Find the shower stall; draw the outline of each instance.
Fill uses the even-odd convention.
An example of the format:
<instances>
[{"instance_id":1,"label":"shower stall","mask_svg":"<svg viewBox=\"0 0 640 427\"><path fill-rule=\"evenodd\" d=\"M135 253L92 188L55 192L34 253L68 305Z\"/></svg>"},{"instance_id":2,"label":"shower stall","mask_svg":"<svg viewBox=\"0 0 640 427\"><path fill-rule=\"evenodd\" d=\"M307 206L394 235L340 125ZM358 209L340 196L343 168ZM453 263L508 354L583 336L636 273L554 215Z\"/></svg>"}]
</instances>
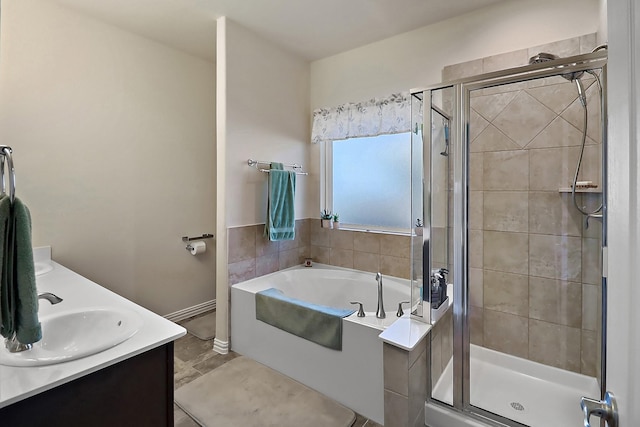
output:
<instances>
[{"instance_id":1,"label":"shower stall","mask_svg":"<svg viewBox=\"0 0 640 427\"><path fill-rule=\"evenodd\" d=\"M545 52L532 58L529 65L472 77L434 87L412 91L412 184L412 216L424 225L413 237L412 316L433 324L430 334L430 377L425 408L426 424L432 427L452 425L539 426L583 426L582 397L601 399L605 391L606 280L603 276L602 259L606 246L606 185L604 181L606 160L606 50L561 59ZM447 280L453 287L451 308L440 317L432 319L434 276L443 268L449 271Z\"/></svg>"}]
</instances>

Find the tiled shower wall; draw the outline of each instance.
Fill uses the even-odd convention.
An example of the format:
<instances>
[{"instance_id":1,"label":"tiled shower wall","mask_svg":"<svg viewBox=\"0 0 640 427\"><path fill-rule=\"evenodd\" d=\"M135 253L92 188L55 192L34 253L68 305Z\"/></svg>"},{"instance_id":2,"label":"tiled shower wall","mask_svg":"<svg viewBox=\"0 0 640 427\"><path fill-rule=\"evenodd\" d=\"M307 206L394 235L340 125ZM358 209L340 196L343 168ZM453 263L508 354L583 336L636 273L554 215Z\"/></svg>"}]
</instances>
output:
<instances>
[{"instance_id":1,"label":"tiled shower wall","mask_svg":"<svg viewBox=\"0 0 640 427\"><path fill-rule=\"evenodd\" d=\"M271 242L263 234L264 224L230 228L228 237L229 245L228 259L229 285L301 264L309 257L315 262L342 267L351 268L374 273L379 271L383 274L403 278L409 278L410 270L410 237L403 235L321 228L319 219L304 219L296 221L296 237L294 241Z\"/></svg>"},{"instance_id":2,"label":"tiled shower wall","mask_svg":"<svg viewBox=\"0 0 640 427\"><path fill-rule=\"evenodd\" d=\"M598 377L600 360L600 249L601 224L593 219L586 229L583 217L573 205L570 194L558 191L571 185L579 154L583 118L575 84L560 77L485 89L472 94L470 126L469 273L471 324L471 340L475 344L549 365ZM529 57L540 52L550 52L562 57L589 52L595 43L595 34L445 68L444 80L527 64ZM599 92L593 78L585 75L582 80L586 88L589 111L588 138L579 180L592 180L601 191L601 141ZM578 203L592 209L600 203L600 193L579 194ZM476 70L486 65L488 69Z\"/></svg>"}]
</instances>

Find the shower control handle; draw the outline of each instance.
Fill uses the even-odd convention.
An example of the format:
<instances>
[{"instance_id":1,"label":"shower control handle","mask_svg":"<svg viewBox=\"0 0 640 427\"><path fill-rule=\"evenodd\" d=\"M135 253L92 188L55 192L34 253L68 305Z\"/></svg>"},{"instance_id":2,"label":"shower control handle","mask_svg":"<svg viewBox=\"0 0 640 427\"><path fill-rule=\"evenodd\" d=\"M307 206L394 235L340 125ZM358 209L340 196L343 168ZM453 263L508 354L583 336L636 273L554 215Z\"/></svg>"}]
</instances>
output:
<instances>
[{"instance_id":1,"label":"shower control handle","mask_svg":"<svg viewBox=\"0 0 640 427\"><path fill-rule=\"evenodd\" d=\"M618 414L616 401L614 395L610 392L606 391L604 400L597 400L585 397L581 397L581 405L584 415L584 427L591 427L590 420L592 415L600 418L606 421L607 427L618 427Z\"/></svg>"},{"instance_id":2,"label":"shower control handle","mask_svg":"<svg viewBox=\"0 0 640 427\"><path fill-rule=\"evenodd\" d=\"M398 307L398 309L396 315L397 317L401 317L405 314L404 313L402 305L410 303L410 301L402 301L404 302L399 302Z\"/></svg>"},{"instance_id":3,"label":"shower control handle","mask_svg":"<svg viewBox=\"0 0 640 427\"><path fill-rule=\"evenodd\" d=\"M358 314L357 312L357 317L365 317L365 313L363 309L363 304L359 302L357 302L353 301L355 302L350 302L350 304L357 304L359 305Z\"/></svg>"}]
</instances>

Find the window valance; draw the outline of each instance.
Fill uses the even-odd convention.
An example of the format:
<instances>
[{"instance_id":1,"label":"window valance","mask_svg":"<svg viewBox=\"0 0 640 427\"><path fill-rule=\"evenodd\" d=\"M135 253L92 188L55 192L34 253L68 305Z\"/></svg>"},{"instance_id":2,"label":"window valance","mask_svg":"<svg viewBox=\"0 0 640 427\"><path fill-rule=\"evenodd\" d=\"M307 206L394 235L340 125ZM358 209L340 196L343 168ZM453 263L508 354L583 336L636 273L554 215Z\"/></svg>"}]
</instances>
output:
<instances>
[{"instance_id":1,"label":"window valance","mask_svg":"<svg viewBox=\"0 0 640 427\"><path fill-rule=\"evenodd\" d=\"M316 143L358 137L364 137L407 132L411 131L410 102L410 92L400 92L385 98L374 98L364 102L344 104L333 108L324 108L318 109L313 112L312 143Z\"/></svg>"}]
</instances>

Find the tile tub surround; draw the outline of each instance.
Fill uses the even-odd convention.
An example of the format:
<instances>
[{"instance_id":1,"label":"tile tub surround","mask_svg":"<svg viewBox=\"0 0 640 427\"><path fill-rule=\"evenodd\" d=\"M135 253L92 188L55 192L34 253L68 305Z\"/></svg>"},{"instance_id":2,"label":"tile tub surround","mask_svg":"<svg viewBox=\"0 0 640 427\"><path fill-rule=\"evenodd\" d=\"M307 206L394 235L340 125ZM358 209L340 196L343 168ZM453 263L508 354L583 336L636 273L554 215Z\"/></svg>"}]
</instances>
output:
<instances>
[{"instance_id":1,"label":"tile tub surround","mask_svg":"<svg viewBox=\"0 0 640 427\"><path fill-rule=\"evenodd\" d=\"M592 376L599 376L600 306L600 267L601 223L592 220L587 230L582 216L573 205L570 194L557 192L559 188L570 187L579 154L582 134L583 111L578 99L575 84L558 77L479 90L471 94L469 249L470 326L472 343L542 363ZM595 45L595 34L571 39L444 68L444 80L528 64L528 58L540 52L550 52L563 57L590 52ZM587 75L582 79L586 91L589 119L586 145L579 180L591 180L601 188L601 141L599 93L594 79ZM578 195L578 203L592 210L599 204L600 194L585 194Z\"/></svg>"},{"instance_id":2,"label":"tile tub surround","mask_svg":"<svg viewBox=\"0 0 640 427\"><path fill-rule=\"evenodd\" d=\"M390 234L374 232L321 228L319 219L302 219L296 221L296 238L292 241L271 242L263 234L264 224L229 228L229 251L228 256L229 286L244 281L301 264L309 257L315 262L369 272L380 272L384 275L406 278L410 277L411 251L411 237L407 235Z\"/></svg>"}]
</instances>

